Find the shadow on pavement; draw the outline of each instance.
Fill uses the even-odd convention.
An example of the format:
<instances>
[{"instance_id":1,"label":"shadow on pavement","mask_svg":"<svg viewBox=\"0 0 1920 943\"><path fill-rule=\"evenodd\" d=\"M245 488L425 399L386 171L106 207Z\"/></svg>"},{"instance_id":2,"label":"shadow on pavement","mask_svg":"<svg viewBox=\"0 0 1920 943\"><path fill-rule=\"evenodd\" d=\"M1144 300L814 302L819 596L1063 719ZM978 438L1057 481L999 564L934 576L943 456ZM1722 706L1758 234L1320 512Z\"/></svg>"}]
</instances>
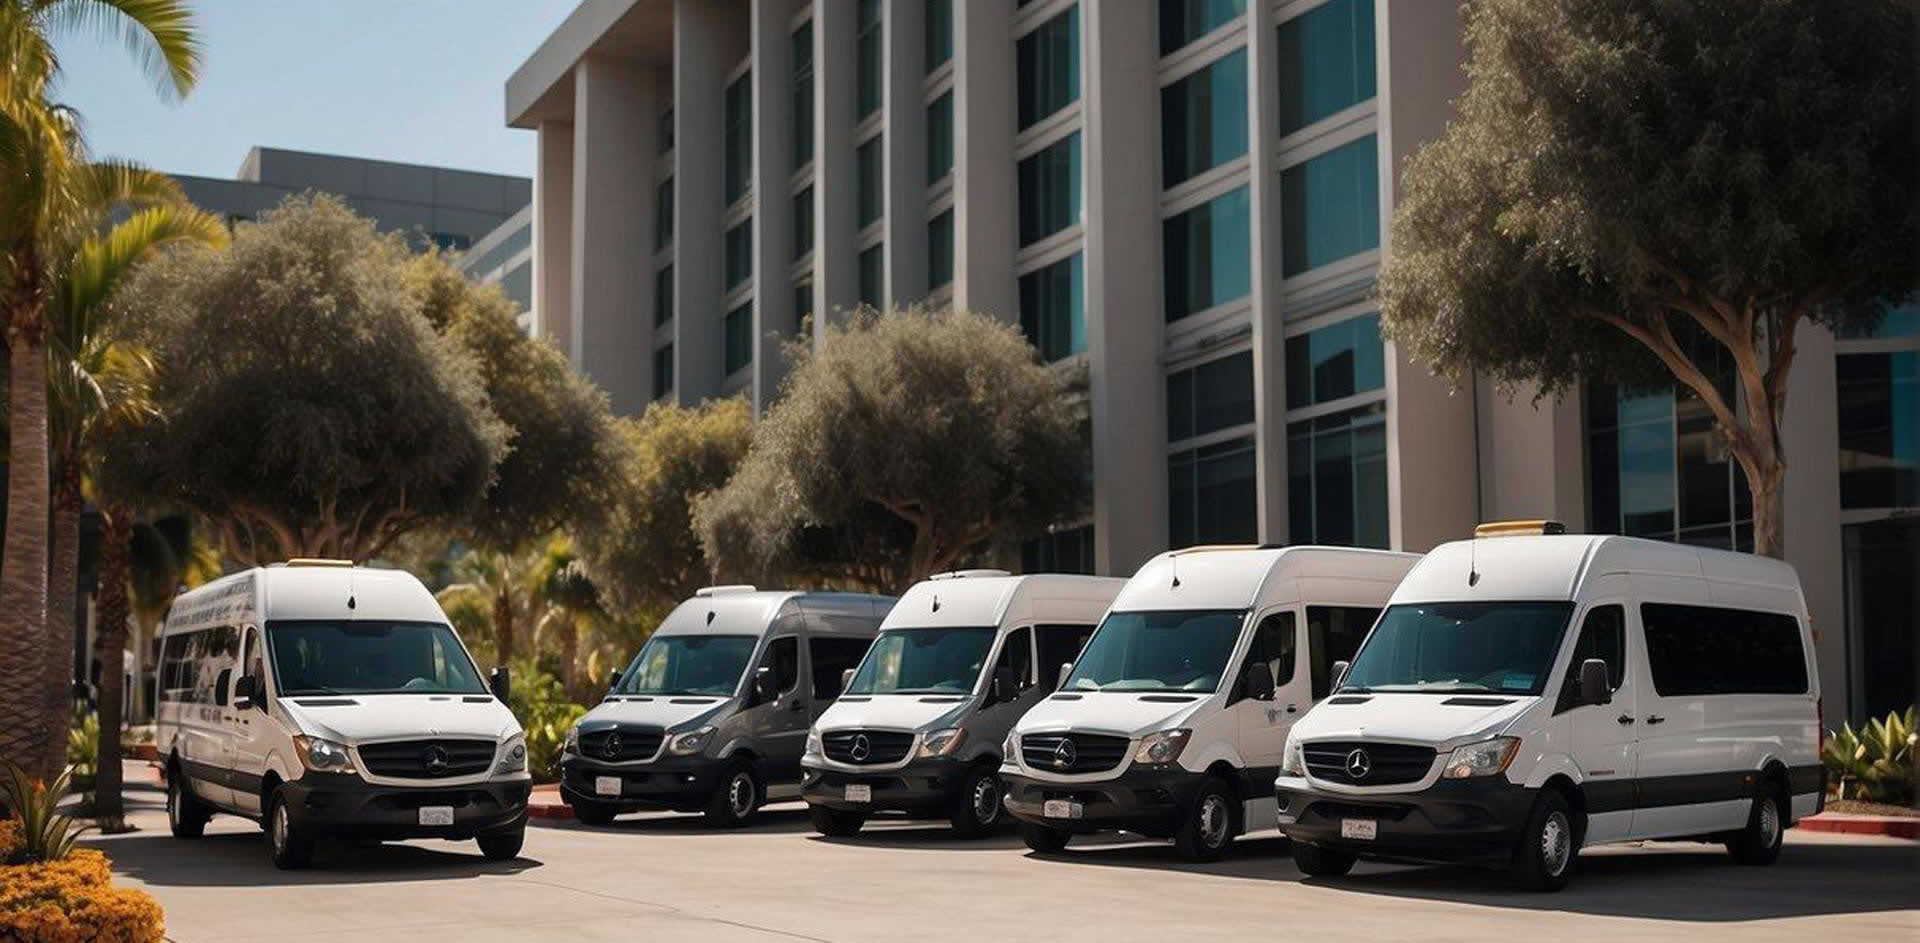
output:
<instances>
[{"instance_id":1,"label":"shadow on pavement","mask_svg":"<svg viewBox=\"0 0 1920 943\"><path fill-rule=\"evenodd\" d=\"M755 835L808 832L811 828L804 806L783 805L759 810L747 825L733 829L713 827L700 813L650 812L625 815L604 826L588 825L571 820L560 822L534 820L543 827L601 833Z\"/></svg>"},{"instance_id":2,"label":"shadow on pavement","mask_svg":"<svg viewBox=\"0 0 1920 943\"><path fill-rule=\"evenodd\" d=\"M441 847L321 841L310 870L280 871L270 861L264 837L251 827L243 831L212 832L197 840L177 840L165 831L145 831L81 842L108 854L116 872L153 886L225 887L348 884L441 880L516 874L540 867L542 862L524 858L508 861L490 861L482 857L473 843L446 842Z\"/></svg>"},{"instance_id":3,"label":"shadow on pavement","mask_svg":"<svg viewBox=\"0 0 1920 943\"><path fill-rule=\"evenodd\" d=\"M869 821L857 835L849 837L834 837L812 833L807 837L822 844L895 849L937 850L989 850L1001 852L1024 847L1017 835L1010 829L1002 829L983 837L965 838L955 835L950 826L940 821L877 816Z\"/></svg>"}]
</instances>

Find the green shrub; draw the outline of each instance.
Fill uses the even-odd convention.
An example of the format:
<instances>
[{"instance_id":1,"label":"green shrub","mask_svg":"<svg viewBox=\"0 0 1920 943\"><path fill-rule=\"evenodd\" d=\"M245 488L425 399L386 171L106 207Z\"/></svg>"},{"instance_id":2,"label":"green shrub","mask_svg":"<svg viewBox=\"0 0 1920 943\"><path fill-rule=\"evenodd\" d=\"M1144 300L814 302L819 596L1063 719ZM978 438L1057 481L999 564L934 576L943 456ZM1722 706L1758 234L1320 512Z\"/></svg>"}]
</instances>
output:
<instances>
[{"instance_id":1,"label":"green shrub","mask_svg":"<svg viewBox=\"0 0 1920 943\"><path fill-rule=\"evenodd\" d=\"M1890 712L1885 719L1872 719L1857 732L1848 722L1837 732L1830 732L1821 757L1838 789L1837 798L1903 804L1912 800L1914 751L1917 737L1915 707L1909 707L1904 713Z\"/></svg>"},{"instance_id":2,"label":"green shrub","mask_svg":"<svg viewBox=\"0 0 1920 943\"><path fill-rule=\"evenodd\" d=\"M77 838L88 829L77 824L69 817L58 812L58 804L69 791L71 770L63 772L50 784L33 779L21 767L0 759L0 802L19 823L17 846L0 864L22 864L60 859L69 854Z\"/></svg>"},{"instance_id":3,"label":"green shrub","mask_svg":"<svg viewBox=\"0 0 1920 943\"><path fill-rule=\"evenodd\" d=\"M83 791L91 791L97 774L100 733L98 715L93 713L77 714L74 725L70 728L66 751L67 762L72 767L72 779L74 788Z\"/></svg>"},{"instance_id":4,"label":"green shrub","mask_svg":"<svg viewBox=\"0 0 1920 943\"><path fill-rule=\"evenodd\" d=\"M518 659L510 668L511 682L508 704L525 731L529 771L537 782L551 782L559 778L558 766L567 731L586 713L586 708L569 700L559 679L542 669L531 659Z\"/></svg>"}]
</instances>

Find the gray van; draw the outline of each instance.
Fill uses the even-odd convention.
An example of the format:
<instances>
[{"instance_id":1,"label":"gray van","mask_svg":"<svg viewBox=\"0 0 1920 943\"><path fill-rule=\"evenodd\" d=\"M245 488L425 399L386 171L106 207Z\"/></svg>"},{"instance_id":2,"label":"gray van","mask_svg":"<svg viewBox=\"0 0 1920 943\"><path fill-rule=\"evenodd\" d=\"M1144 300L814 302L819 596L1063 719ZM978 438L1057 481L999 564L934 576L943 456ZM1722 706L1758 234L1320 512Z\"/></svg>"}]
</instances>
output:
<instances>
[{"instance_id":1,"label":"gray van","mask_svg":"<svg viewBox=\"0 0 1920 943\"><path fill-rule=\"evenodd\" d=\"M711 824L728 828L745 823L767 800L797 797L801 758L810 725L839 695L844 673L861 661L894 599L879 595L755 590L752 586L704 587L668 615L625 671L615 676L605 699L570 729L563 751L561 792L579 821L603 825L619 814L647 808L704 813Z\"/></svg>"}]
</instances>

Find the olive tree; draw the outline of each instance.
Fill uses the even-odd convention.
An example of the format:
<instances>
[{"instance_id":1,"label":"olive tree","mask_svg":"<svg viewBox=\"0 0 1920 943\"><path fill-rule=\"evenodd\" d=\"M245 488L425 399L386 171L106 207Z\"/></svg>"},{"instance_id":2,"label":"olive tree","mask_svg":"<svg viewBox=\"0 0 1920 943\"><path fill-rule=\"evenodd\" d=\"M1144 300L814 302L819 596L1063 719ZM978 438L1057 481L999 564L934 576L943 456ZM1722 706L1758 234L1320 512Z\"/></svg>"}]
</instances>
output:
<instances>
[{"instance_id":1,"label":"olive tree","mask_svg":"<svg viewBox=\"0 0 1920 943\"><path fill-rule=\"evenodd\" d=\"M1870 327L1886 307L1916 287L1915 7L1892 0L1758 0L1736 4L1662 0L1471 0L1465 7L1468 85L1451 124L1407 164L1380 286L1384 330L1414 355L1459 381L1473 373L1554 396L1584 380L1683 385L1708 407L1753 491L1756 552L1782 553L1785 465L1780 432L1800 326L1811 322L1841 333ZM1723 357L1734 369L1731 390L1716 383L1711 364Z\"/></svg>"}]
</instances>

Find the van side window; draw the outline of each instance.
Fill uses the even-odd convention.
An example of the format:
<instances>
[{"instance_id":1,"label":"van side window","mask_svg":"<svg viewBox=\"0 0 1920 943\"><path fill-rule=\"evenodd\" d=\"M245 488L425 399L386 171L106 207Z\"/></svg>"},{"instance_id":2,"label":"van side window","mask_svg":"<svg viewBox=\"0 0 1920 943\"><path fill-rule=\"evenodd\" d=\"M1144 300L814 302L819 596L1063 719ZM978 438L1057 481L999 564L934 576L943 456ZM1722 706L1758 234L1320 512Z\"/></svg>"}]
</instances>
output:
<instances>
[{"instance_id":1,"label":"van side window","mask_svg":"<svg viewBox=\"0 0 1920 943\"><path fill-rule=\"evenodd\" d=\"M1061 666L1075 661L1096 627L1089 625L1060 624L1044 624L1035 627L1038 653L1039 682L1050 689L1058 683Z\"/></svg>"},{"instance_id":2,"label":"van side window","mask_svg":"<svg viewBox=\"0 0 1920 943\"><path fill-rule=\"evenodd\" d=\"M771 667L776 691L783 695L793 690L798 682L798 637L789 635L774 639L770 643L762 662L762 667Z\"/></svg>"},{"instance_id":3,"label":"van side window","mask_svg":"<svg viewBox=\"0 0 1920 943\"><path fill-rule=\"evenodd\" d=\"M1379 609L1364 607L1309 606L1306 610L1312 686L1312 698L1317 701L1331 693L1333 662L1351 660L1379 615Z\"/></svg>"},{"instance_id":4,"label":"van side window","mask_svg":"<svg viewBox=\"0 0 1920 943\"><path fill-rule=\"evenodd\" d=\"M998 674L1002 668L1010 670L1016 679L1019 690L1024 690L1034 683L1033 672L1032 629L1023 627L1009 634L1005 640L993 673L989 678Z\"/></svg>"},{"instance_id":5,"label":"van side window","mask_svg":"<svg viewBox=\"0 0 1920 943\"><path fill-rule=\"evenodd\" d=\"M841 678L844 671L856 667L870 646L870 639L860 638L811 636L808 641L808 650L811 658L812 696L817 700L833 700L841 694Z\"/></svg>"},{"instance_id":6,"label":"van side window","mask_svg":"<svg viewBox=\"0 0 1920 943\"><path fill-rule=\"evenodd\" d=\"M1737 609L1688 605L1644 603L1641 610L1653 686L1660 696L1690 696L1736 694L1799 694L1808 691L1807 665L1798 620L1792 615Z\"/></svg>"},{"instance_id":7,"label":"van side window","mask_svg":"<svg viewBox=\"0 0 1920 943\"><path fill-rule=\"evenodd\" d=\"M1241 687L1248 666L1265 663L1273 675L1276 689L1290 682L1295 674L1297 640L1295 612L1288 610L1271 614L1264 618L1256 628L1244 665L1236 679L1233 702L1245 697Z\"/></svg>"},{"instance_id":8,"label":"van side window","mask_svg":"<svg viewBox=\"0 0 1920 943\"><path fill-rule=\"evenodd\" d=\"M159 702L191 702L191 686L186 679L186 672L191 663L189 659L189 651L197 633L181 633L168 636L163 643L157 685Z\"/></svg>"},{"instance_id":9,"label":"van side window","mask_svg":"<svg viewBox=\"0 0 1920 943\"><path fill-rule=\"evenodd\" d=\"M246 667L243 675L255 678L257 687L256 702L264 695L266 682L261 637L258 630L248 630L246 642Z\"/></svg>"},{"instance_id":10,"label":"van side window","mask_svg":"<svg viewBox=\"0 0 1920 943\"><path fill-rule=\"evenodd\" d=\"M1601 658L1608 664L1609 690L1618 691L1625 679L1626 644L1625 613L1622 605L1604 605L1591 608L1584 619L1554 713L1568 710L1579 704L1580 667L1588 658Z\"/></svg>"}]
</instances>

